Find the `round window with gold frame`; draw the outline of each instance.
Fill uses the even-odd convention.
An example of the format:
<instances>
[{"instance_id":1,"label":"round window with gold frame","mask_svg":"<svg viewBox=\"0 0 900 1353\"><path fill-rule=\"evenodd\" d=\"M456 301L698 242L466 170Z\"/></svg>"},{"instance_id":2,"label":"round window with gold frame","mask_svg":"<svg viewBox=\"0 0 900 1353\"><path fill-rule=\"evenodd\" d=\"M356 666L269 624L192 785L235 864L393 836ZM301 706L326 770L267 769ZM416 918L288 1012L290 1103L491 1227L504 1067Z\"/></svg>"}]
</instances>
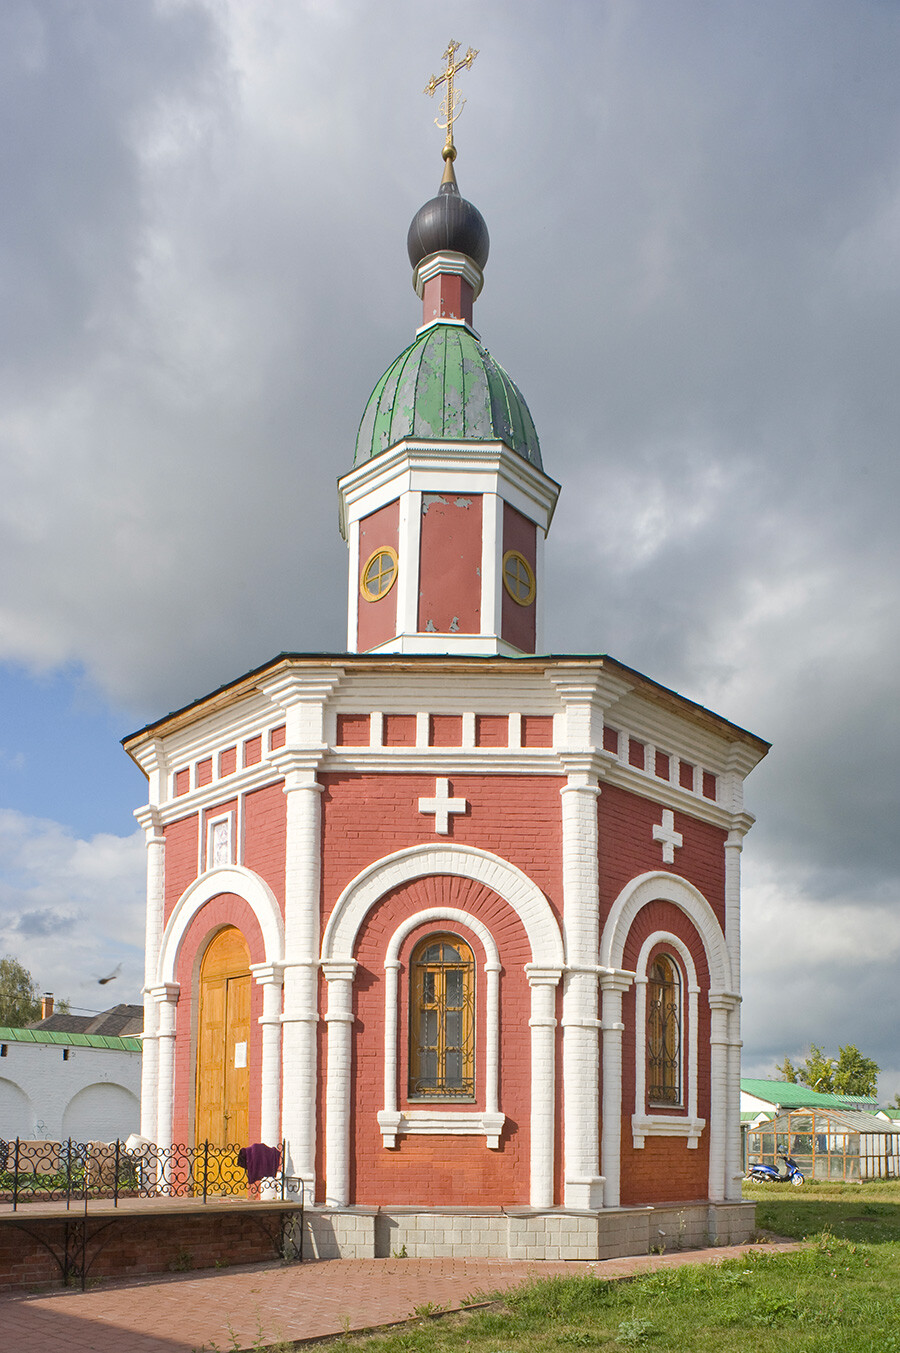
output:
<instances>
[{"instance_id":1,"label":"round window with gold frame","mask_svg":"<svg viewBox=\"0 0 900 1353\"><path fill-rule=\"evenodd\" d=\"M503 556L502 570L503 584L508 595L520 606L528 606L534 601L536 586L534 571L529 563L519 551L509 550Z\"/></svg>"},{"instance_id":2,"label":"round window with gold frame","mask_svg":"<svg viewBox=\"0 0 900 1353\"><path fill-rule=\"evenodd\" d=\"M371 602L379 601L389 593L398 576L398 554L392 547L382 546L375 550L367 560L361 572L360 591L364 599Z\"/></svg>"}]
</instances>

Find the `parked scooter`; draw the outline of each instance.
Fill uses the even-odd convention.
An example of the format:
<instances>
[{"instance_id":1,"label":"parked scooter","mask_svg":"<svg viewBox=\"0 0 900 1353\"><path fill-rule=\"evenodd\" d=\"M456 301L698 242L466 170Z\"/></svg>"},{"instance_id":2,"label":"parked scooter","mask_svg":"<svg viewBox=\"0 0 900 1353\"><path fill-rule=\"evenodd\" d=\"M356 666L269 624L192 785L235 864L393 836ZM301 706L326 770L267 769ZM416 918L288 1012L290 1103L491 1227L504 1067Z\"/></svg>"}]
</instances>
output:
<instances>
[{"instance_id":1,"label":"parked scooter","mask_svg":"<svg viewBox=\"0 0 900 1353\"><path fill-rule=\"evenodd\" d=\"M745 1178L750 1181L761 1183L789 1183L795 1186L802 1186L805 1178L794 1160L785 1154L780 1154L778 1158L785 1162L785 1171L783 1172L771 1166L757 1162L750 1165L749 1170Z\"/></svg>"}]
</instances>

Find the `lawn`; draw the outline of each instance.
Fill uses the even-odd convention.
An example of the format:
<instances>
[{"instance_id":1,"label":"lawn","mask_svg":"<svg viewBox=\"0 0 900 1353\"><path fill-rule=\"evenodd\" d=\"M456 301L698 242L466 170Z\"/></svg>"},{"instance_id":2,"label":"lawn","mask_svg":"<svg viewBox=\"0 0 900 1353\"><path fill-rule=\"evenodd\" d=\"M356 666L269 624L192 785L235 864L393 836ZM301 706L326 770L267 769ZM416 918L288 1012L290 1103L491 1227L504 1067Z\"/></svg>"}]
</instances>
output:
<instances>
[{"instance_id":1,"label":"lawn","mask_svg":"<svg viewBox=\"0 0 900 1353\"><path fill-rule=\"evenodd\" d=\"M900 1353L900 1183L861 1185L807 1184L802 1190L778 1186L747 1186L746 1196L758 1202L758 1225L782 1236L812 1239L805 1250L781 1255L761 1248L749 1255L718 1264L670 1268L614 1284L583 1276L542 1281L499 1296L488 1309L433 1319L424 1317L386 1336L339 1339L329 1345L329 1353L490 1353L570 1353L578 1349L601 1349L608 1353L637 1348L705 1353L755 1353L774 1348L781 1353Z\"/></svg>"}]
</instances>

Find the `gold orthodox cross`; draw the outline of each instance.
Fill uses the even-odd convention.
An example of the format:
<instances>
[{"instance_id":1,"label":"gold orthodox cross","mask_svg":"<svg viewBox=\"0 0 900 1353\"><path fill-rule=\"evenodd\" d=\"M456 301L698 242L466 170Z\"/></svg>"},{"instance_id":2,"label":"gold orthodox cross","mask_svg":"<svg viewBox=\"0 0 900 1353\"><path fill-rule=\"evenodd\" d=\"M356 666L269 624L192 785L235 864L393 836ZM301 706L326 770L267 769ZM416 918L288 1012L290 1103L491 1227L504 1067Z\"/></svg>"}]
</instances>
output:
<instances>
[{"instance_id":1,"label":"gold orthodox cross","mask_svg":"<svg viewBox=\"0 0 900 1353\"><path fill-rule=\"evenodd\" d=\"M455 62L454 58L461 44L451 40L446 51L443 55L447 62L446 70L439 76L432 76L424 92L432 97L440 85L446 83L446 87L440 107L440 111L445 120L435 119L436 125L447 133L443 154L445 159L454 159L456 154L453 142L453 123L462 111L465 101L454 87L454 77L464 68L469 68L479 52L469 47L464 58Z\"/></svg>"}]
</instances>

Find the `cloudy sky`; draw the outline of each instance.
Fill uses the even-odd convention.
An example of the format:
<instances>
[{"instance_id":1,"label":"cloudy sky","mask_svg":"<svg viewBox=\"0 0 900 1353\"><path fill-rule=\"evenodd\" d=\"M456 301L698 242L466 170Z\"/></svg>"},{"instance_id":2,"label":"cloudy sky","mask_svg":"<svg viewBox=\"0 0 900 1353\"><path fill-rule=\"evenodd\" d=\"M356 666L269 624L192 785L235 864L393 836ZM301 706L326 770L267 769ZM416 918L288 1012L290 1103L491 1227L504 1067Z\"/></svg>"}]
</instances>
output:
<instances>
[{"instance_id":1,"label":"cloudy sky","mask_svg":"<svg viewBox=\"0 0 900 1353\"><path fill-rule=\"evenodd\" d=\"M128 0L5 0L0 10L0 314L0 951L18 955L45 988L86 1009L140 997L143 851L131 814L145 791L118 738L280 652L343 648L346 555L337 530L335 479L350 466L357 424L369 391L419 322L404 246L408 220L439 182L441 136L423 88L451 37L479 49L457 135L459 184L486 216L493 244L475 324L525 394L541 436L545 467L564 487L548 549L549 645L553 651L606 651L774 742L747 788L758 822L745 847L745 1073L766 1074L785 1054L852 1041L881 1064L883 1097L900 1090L897 969L900 959L898 538L900 387L900 10L899 0L471 0ZM121 978L101 989L95 979L122 962Z\"/></svg>"}]
</instances>

